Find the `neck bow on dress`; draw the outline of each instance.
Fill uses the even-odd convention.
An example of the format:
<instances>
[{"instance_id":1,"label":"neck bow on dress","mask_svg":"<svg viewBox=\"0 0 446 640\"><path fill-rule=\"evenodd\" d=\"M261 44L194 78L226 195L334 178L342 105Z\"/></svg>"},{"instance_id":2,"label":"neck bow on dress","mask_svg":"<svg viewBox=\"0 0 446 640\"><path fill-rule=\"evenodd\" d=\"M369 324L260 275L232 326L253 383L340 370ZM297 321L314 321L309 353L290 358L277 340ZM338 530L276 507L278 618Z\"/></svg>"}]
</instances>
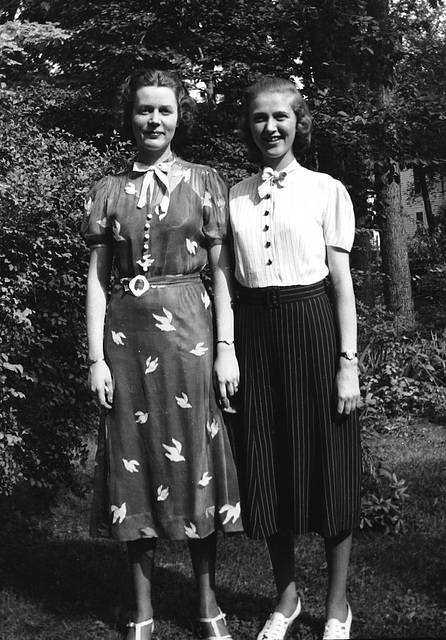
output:
<instances>
[{"instance_id":1,"label":"neck bow on dress","mask_svg":"<svg viewBox=\"0 0 446 640\"><path fill-rule=\"evenodd\" d=\"M258 187L258 191L260 198L263 198L270 193L274 185L278 186L284 186L284 181L287 176L287 171L275 171L269 167L265 167L263 171L261 176L262 182Z\"/></svg>"},{"instance_id":2,"label":"neck bow on dress","mask_svg":"<svg viewBox=\"0 0 446 640\"><path fill-rule=\"evenodd\" d=\"M159 208L161 214L166 214L168 209L170 198L170 194L169 183L167 178L167 174L173 162L172 160L152 165L147 165L136 161L133 165L133 171L141 173L145 173L137 206L137 208L143 208L147 203L147 192L152 176L156 176L159 181L164 192Z\"/></svg>"}]
</instances>

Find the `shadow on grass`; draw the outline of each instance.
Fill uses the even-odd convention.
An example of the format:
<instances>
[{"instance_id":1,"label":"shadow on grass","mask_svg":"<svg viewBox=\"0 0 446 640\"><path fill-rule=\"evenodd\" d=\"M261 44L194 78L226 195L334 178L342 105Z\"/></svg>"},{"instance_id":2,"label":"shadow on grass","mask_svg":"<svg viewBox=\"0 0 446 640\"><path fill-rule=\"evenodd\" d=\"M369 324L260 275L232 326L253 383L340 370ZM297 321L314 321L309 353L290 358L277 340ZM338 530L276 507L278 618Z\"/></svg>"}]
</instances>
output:
<instances>
[{"instance_id":1,"label":"shadow on grass","mask_svg":"<svg viewBox=\"0 0 446 640\"><path fill-rule=\"evenodd\" d=\"M0 574L4 585L46 613L66 621L93 618L103 623L108 628L122 631L132 607L130 579L127 562L126 546L112 541L70 540L63 541L37 540L39 535L29 544L3 535L0 554ZM178 543L159 544L157 556L159 561L155 574L153 603L157 618L168 628L187 630L182 637L193 637L197 616L195 583L193 579L186 544ZM253 635L263 614L270 611L271 601L268 597L252 595L255 589L253 584L231 587L227 578L219 576L218 592L220 604L231 620L236 619L236 625L253 627ZM238 543L230 543L231 552L237 552ZM225 562L225 567L221 572L232 574ZM237 562L237 558L232 556L231 562Z\"/></svg>"}]
</instances>

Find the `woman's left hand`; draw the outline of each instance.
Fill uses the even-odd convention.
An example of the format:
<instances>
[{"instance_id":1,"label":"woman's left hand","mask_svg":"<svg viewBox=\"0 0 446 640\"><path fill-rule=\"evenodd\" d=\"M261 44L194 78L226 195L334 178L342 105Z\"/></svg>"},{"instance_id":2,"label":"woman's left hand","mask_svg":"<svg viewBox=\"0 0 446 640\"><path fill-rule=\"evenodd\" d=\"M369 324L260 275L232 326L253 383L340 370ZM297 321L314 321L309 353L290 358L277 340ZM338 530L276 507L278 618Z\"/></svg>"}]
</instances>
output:
<instances>
[{"instance_id":1,"label":"woman's left hand","mask_svg":"<svg viewBox=\"0 0 446 640\"><path fill-rule=\"evenodd\" d=\"M216 358L214 364L214 384L223 409L228 409L230 406L230 398L238 392L239 380L240 376L238 362L235 353L234 346L219 345Z\"/></svg>"},{"instance_id":2,"label":"woman's left hand","mask_svg":"<svg viewBox=\"0 0 446 640\"><path fill-rule=\"evenodd\" d=\"M339 415L343 414L348 415L360 406L360 391L357 366L356 362L345 361L341 363L336 378L336 408Z\"/></svg>"}]
</instances>

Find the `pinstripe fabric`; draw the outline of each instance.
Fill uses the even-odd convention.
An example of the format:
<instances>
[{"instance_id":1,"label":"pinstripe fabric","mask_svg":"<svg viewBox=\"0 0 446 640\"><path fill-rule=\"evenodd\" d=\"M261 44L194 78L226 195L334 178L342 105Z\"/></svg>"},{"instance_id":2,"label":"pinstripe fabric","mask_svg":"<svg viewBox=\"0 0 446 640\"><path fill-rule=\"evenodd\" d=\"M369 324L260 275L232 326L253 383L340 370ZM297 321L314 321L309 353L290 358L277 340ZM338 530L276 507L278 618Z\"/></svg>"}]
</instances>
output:
<instances>
[{"instance_id":1,"label":"pinstripe fabric","mask_svg":"<svg viewBox=\"0 0 446 640\"><path fill-rule=\"evenodd\" d=\"M238 455L242 470L241 485L244 507L244 527L250 537L264 538L284 529L291 529L298 533L313 531L329 537L351 529L357 524L360 496L360 451L359 428L356 415L337 423L333 416L333 386L336 370L337 346L333 315L328 296L324 293L308 299L283 304L275 308L238 302L236 309L236 341L242 381L241 393L244 403Z\"/></svg>"}]
</instances>

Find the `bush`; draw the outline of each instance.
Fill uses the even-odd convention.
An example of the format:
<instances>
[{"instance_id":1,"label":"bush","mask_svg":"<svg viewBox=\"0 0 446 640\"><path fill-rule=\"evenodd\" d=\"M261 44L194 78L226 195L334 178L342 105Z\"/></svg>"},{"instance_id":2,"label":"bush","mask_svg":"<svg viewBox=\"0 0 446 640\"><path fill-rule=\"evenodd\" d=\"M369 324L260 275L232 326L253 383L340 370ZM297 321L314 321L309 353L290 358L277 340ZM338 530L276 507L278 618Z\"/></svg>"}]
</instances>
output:
<instances>
[{"instance_id":1,"label":"bush","mask_svg":"<svg viewBox=\"0 0 446 640\"><path fill-rule=\"evenodd\" d=\"M45 105L37 104L32 93L20 94L3 90L0 135L2 154L0 161L0 266L1 287L0 320L2 326L0 368L0 493L10 493L15 483L22 479L36 486L50 487L60 480L69 478L72 465L84 459L86 454L83 435L96 423L96 411L85 388L87 379L84 321L84 305L88 252L78 234L84 194L95 179L109 169L118 153L115 145L102 157L91 143L79 140L58 129L42 131L35 118L42 117Z\"/></svg>"}]
</instances>

